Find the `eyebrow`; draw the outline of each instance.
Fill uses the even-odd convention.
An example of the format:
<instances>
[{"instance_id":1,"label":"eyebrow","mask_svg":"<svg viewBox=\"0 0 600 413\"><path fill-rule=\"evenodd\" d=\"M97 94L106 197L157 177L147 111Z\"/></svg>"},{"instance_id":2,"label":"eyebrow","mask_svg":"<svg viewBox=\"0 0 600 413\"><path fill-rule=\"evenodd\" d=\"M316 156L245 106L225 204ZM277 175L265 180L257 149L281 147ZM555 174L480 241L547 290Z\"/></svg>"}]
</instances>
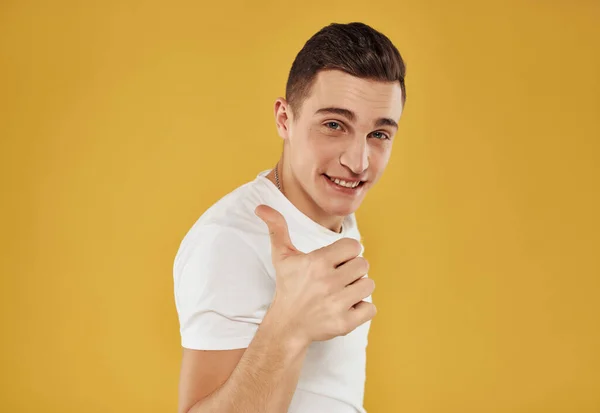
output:
<instances>
[{"instance_id":1,"label":"eyebrow","mask_svg":"<svg viewBox=\"0 0 600 413\"><path fill-rule=\"evenodd\" d=\"M335 114L343 116L350 120L353 123L356 119L356 114L352 111L348 109L335 107L325 107L327 108L322 108L316 111L315 114ZM388 126L398 128L398 124L393 119L389 118L379 118L375 123L375 127Z\"/></svg>"}]
</instances>

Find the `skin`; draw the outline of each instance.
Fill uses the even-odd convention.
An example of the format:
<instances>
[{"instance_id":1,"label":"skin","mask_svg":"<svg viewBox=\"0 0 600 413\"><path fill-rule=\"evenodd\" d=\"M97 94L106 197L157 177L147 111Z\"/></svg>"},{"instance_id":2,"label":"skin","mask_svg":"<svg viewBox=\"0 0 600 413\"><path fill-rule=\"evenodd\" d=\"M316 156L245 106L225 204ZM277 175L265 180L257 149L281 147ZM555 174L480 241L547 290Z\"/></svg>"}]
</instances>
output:
<instances>
[{"instance_id":1,"label":"skin","mask_svg":"<svg viewBox=\"0 0 600 413\"><path fill-rule=\"evenodd\" d=\"M390 158L394 139L403 108L400 82L384 82L358 78L339 70L327 70L318 73L307 98L303 101L298 113L294 113L288 102L283 97L275 101L274 112L278 133L284 141L284 148L278 170L284 194L299 210L319 224L335 232L340 232L344 217L356 211L362 202L366 194L381 177ZM341 193L333 188L322 174L350 181L363 181L360 187L351 195ZM327 108L345 109L337 112L322 111ZM275 183L274 170L266 177Z\"/></svg>"},{"instance_id":2,"label":"skin","mask_svg":"<svg viewBox=\"0 0 600 413\"><path fill-rule=\"evenodd\" d=\"M263 204L255 212L268 225L277 277L277 290L271 306L248 348L222 351L207 351L184 349L179 389L179 413L252 413L256 412L277 413L287 411L297 385L303 362L310 342L346 334L375 315L374 304L361 301L373 292L374 284L370 278L361 278L368 270L368 263L359 255L360 243L347 238L306 255L298 251L291 244L284 217ZM310 94L295 115L284 98L275 100L275 117L279 134L284 140L284 151L279 163L279 172L285 196L301 211L316 222L333 231L339 232L344 217L352 213L358 208L367 192L380 178L390 157L393 140L402 111L401 90L399 82L383 82L360 79L339 71L326 71L318 74ZM362 187L350 194L342 193L329 184L323 174L349 181L363 180ZM337 112L319 113L323 108L338 108ZM274 172L267 176L275 183ZM388 119L379 125L379 119Z\"/></svg>"}]
</instances>

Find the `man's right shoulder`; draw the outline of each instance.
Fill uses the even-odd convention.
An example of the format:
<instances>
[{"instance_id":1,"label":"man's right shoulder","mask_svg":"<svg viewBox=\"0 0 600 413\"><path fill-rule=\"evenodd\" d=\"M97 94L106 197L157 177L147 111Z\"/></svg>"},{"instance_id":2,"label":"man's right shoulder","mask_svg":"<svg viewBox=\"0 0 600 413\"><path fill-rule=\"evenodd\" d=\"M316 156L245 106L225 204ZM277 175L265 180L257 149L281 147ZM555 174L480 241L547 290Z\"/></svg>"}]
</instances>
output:
<instances>
[{"instance_id":1,"label":"man's right shoulder","mask_svg":"<svg viewBox=\"0 0 600 413\"><path fill-rule=\"evenodd\" d=\"M256 216L254 212L257 206L266 202L266 194L260 182L253 181L245 184L235 189L221 198L205 211L200 217L195 224L201 226L216 226L225 229L227 228L240 230L244 232L252 232L262 229L262 221Z\"/></svg>"},{"instance_id":2,"label":"man's right shoulder","mask_svg":"<svg viewBox=\"0 0 600 413\"><path fill-rule=\"evenodd\" d=\"M237 245L244 244L254 250L259 250L262 243L266 241L268 246L268 231L261 219L256 216L254 212L257 206L266 202L265 192L260 182L251 181L235 189L217 201L201 215L184 236L179 247L176 260L192 250L200 247L209 249L216 240L229 241Z\"/></svg>"}]
</instances>

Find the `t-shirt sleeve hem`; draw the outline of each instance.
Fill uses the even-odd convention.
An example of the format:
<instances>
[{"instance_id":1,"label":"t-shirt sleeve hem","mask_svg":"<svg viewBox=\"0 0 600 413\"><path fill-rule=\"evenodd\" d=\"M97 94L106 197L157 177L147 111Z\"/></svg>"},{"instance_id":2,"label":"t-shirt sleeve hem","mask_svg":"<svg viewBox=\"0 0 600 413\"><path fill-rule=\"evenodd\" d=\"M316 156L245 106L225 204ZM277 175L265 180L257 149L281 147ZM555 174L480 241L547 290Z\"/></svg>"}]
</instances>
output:
<instances>
[{"instance_id":1,"label":"t-shirt sleeve hem","mask_svg":"<svg viewBox=\"0 0 600 413\"><path fill-rule=\"evenodd\" d=\"M181 343L182 347L194 350L229 350L247 348L251 342L254 336L248 337L223 338L199 339L190 339L182 338Z\"/></svg>"}]
</instances>

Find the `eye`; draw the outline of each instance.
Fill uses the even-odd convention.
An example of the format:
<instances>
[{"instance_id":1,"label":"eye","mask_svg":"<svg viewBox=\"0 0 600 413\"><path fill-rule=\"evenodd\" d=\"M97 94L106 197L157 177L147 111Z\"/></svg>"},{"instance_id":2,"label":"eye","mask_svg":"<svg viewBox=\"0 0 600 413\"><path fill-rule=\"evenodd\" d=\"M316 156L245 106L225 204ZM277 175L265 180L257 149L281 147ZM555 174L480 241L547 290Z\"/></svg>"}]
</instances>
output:
<instances>
[{"instance_id":1,"label":"eye","mask_svg":"<svg viewBox=\"0 0 600 413\"><path fill-rule=\"evenodd\" d=\"M383 140L388 139L389 139L389 136L384 133L380 132L373 132L372 135L377 139Z\"/></svg>"},{"instance_id":2,"label":"eye","mask_svg":"<svg viewBox=\"0 0 600 413\"><path fill-rule=\"evenodd\" d=\"M341 129L341 125L338 122L334 121L330 121L324 124L331 129L335 130L339 130Z\"/></svg>"}]
</instances>

